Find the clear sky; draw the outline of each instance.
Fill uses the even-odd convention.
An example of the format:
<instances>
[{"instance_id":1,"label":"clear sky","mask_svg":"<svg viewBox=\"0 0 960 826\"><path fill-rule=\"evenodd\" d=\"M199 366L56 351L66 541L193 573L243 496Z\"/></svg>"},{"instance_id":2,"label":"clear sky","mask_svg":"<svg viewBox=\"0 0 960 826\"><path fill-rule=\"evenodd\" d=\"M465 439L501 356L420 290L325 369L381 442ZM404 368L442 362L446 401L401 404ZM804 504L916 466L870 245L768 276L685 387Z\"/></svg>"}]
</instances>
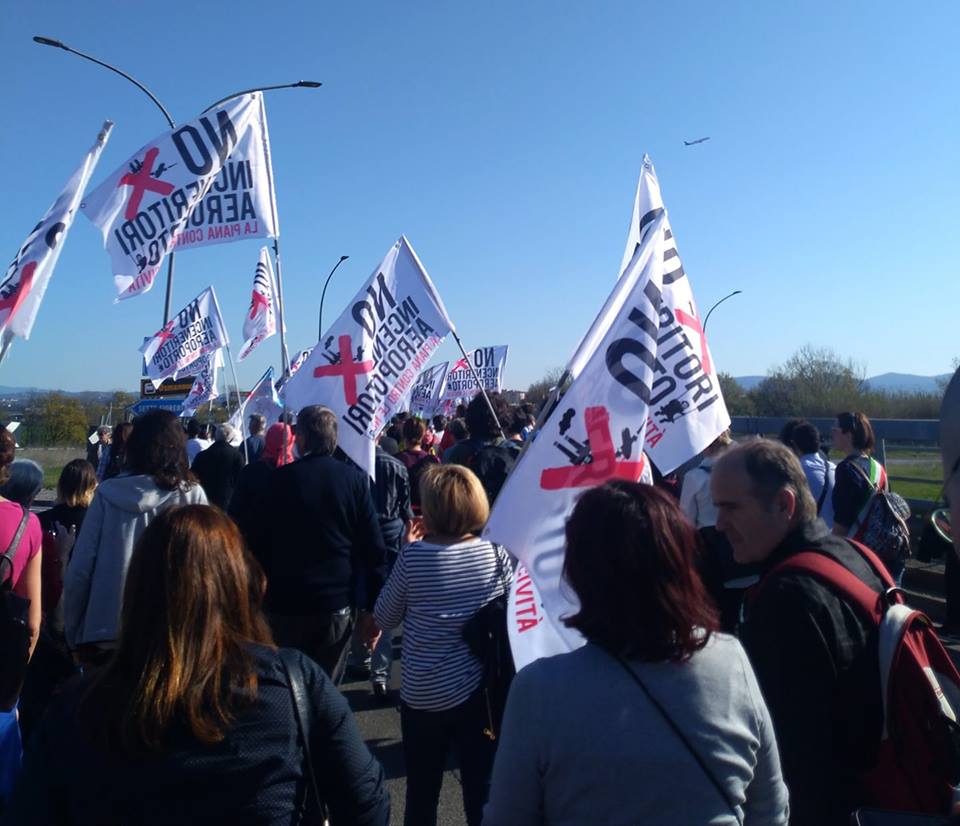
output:
<instances>
[{"instance_id":1,"label":"clear sky","mask_svg":"<svg viewBox=\"0 0 960 826\"><path fill-rule=\"evenodd\" d=\"M231 91L303 78L322 80L323 89L274 91L266 97L279 209L291 352L314 342L322 280L342 253L350 256L331 282L324 313L331 322L401 233L407 234L431 274L467 347L508 343L507 386L524 388L548 368L564 364L613 285L622 254L641 158L648 151L656 167L677 242L702 312L730 290L743 289L710 319L710 342L718 368L736 375L763 373L806 343L828 346L864 365L868 375L887 372L945 373L957 351L960 88L960 6L952 3L644 3L638 2L334 3L233 0L225 4L6 0L0 7L2 101L0 254L5 265L63 186L107 117L117 124L92 182L93 187L166 125L147 97L121 78L65 52L33 44L34 33L53 37L125 69L151 88L180 123ZM138 345L162 322L163 283L146 295L115 305L109 260L94 226L81 214L68 239L29 342L17 340L0 371L0 384L79 389L134 389L140 376ZM260 242L248 241L177 254L174 309L214 284L232 337L238 344ZM270 339L239 368L246 387L279 355L278 339ZM682 140L704 137L710 142L685 148Z\"/></svg>"}]
</instances>

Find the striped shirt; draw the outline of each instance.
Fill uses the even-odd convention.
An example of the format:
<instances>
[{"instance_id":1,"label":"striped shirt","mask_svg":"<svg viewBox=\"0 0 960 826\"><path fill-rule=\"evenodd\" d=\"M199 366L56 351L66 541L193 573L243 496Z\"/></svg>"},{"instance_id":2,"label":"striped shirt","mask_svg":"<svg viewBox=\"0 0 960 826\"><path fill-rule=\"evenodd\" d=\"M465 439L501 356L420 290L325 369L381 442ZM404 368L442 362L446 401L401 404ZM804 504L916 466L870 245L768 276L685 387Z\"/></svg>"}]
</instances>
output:
<instances>
[{"instance_id":1,"label":"striped shirt","mask_svg":"<svg viewBox=\"0 0 960 826\"><path fill-rule=\"evenodd\" d=\"M512 570L508 556L502 548L477 538L447 546L423 542L412 543L402 550L375 606L374 613L378 626L389 630L403 622L403 653L401 663L401 700L412 708L431 711L445 710L461 704L480 686L483 668L462 640L462 627L484 605L504 593L509 586Z\"/></svg>"}]
</instances>

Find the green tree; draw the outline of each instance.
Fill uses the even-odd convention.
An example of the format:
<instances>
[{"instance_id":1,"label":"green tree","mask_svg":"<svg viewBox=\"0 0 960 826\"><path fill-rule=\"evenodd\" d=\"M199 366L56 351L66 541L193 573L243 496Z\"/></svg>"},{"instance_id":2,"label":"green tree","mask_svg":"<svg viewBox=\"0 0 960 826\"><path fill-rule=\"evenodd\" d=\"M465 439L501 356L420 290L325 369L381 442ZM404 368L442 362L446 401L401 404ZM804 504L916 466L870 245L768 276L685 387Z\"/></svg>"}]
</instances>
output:
<instances>
[{"instance_id":1,"label":"green tree","mask_svg":"<svg viewBox=\"0 0 960 826\"><path fill-rule=\"evenodd\" d=\"M39 431L41 435L41 443L45 445L75 445L83 443L87 433L87 420L83 405L77 400L61 393L52 392L38 398L37 408L35 414L39 420Z\"/></svg>"},{"instance_id":2,"label":"green tree","mask_svg":"<svg viewBox=\"0 0 960 826\"><path fill-rule=\"evenodd\" d=\"M564 368L560 367L554 367L547 371L542 378L530 384L526 392L524 400L536 406L541 405L546 398L549 392L558 382L564 372Z\"/></svg>"},{"instance_id":3,"label":"green tree","mask_svg":"<svg viewBox=\"0 0 960 826\"><path fill-rule=\"evenodd\" d=\"M730 416L752 416L756 414L756 410L753 398L730 374L721 372L717 376L723 398L726 404Z\"/></svg>"}]
</instances>

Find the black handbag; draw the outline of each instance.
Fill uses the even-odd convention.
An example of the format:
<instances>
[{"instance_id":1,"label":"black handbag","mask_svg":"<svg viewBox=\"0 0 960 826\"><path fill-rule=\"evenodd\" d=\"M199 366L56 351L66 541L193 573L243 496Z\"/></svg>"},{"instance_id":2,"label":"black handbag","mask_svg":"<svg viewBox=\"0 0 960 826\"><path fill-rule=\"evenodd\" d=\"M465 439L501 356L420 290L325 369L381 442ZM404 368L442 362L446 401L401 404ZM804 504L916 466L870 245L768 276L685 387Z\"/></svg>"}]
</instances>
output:
<instances>
[{"instance_id":1,"label":"black handbag","mask_svg":"<svg viewBox=\"0 0 960 826\"><path fill-rule=\"evenodd\" d=\"M310 737L312 718L311 707L308 700L303 672L298 658L295 652L282 649L278 651L281 665L290 685L294 715L304 752L304 771L306 782L305 800L301 808L302 815L299 823L305 826L323 826L328 823L328 813L319 792L310 749Z\"/></svg>"},{"instance_id":2,"label":"black handbag","mask_svg":"<svg viewBox=\"0 0 960 826\"><path fill-rule=\"evenodd\" d=\"M30 641L29 612L31 601L13 592L13 572L14 560L28 522L29 511L21 506L22 517L10 545L0 559L0 710L8 711L15 706L24 681L29 660Z\"/></svg>"},{"instance_id":3,"label":"black handbag","mask_svg":"<svg viewBox=\"0 0 960 826\"><path fill-rule=\"evenodd\" d=\"M511 683L516 673L509 642L507 623L508 599L509 588L499 553L497 553L497 575L503 586L504 594L493 599L478 610L465 624L462 630L462 638L472 653L483 665L481 688L485 698L488 725L483 732L490 740L496 740L499 732Z\"/></svg>"}]
</instances>

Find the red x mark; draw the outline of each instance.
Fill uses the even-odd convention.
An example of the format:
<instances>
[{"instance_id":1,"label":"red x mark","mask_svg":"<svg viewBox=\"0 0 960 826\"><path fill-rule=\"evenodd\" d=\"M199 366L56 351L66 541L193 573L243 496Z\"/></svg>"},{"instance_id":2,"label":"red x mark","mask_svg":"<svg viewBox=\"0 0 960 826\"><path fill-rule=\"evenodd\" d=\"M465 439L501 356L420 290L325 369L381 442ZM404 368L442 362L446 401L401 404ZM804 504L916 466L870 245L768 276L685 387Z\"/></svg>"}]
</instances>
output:
<instances>
[{"instance_id":1,"label":"red x mark","mask_svg":"<svg viewBox=\"0 0 960 826\"><path fill-rule=\"evenodd\" d=\"M156 349L158 350L165 344L168 339L172 338L173 334L173 330L174 320L171 320L156 334L160 341Z\"/></svg>"},{"instance_id":2,"label":"red x mark","mask_svg":"<svg viewBox=\"0 0 960 826\"><path fill-rule=\"evenodd\" d=\"M330 376L342 376L344 384L344 394L347 404L354 405L357 401L356 379L358 375L371 372L374 367L374 361L353 362L351 336L342 334L338 339L340 355L340 360L338 364L318 367L314 369L314 376L318 378Z\"/></svg>"},{"instance_id":3,"label":"red x mark","mask_svg":"<svg viewBox=\"0 0 960 826\"><path fill-rule=\"evenodd\" d=\"M704 371L708 375L712 373L712 366L706 338L701 322L694 308L694 314L690 315L679 309L675 309L675 315L677 319L681 324L690 328L698 334L700 339L701 361Z\"/></svg>"},{"instance_id":4,"label":"red x mark","mask_svg":"<svg viewBox=\"0 0 960 826\"><path fill-rule=\"evenodd\" d=\"M636 481L640 478L646 461L642 455L638 462L616 461L614 448L610 433L609 422L609 413L604 406L586 408L584 415L592 457L592 463L547 469L542 470L540 484L541 488L547 490L588 487L599 484L614 478Z\"/></svg>"},{"instance_id":5,"label":"red x mark","mask_svg":"<svg viewBox=\"0 0 960 826\"><path fill-rule=\"evenodd\" d=\"M128 200L125 215L125 220L131 220L136 217L145 191L149 190L165 196L171 193L175 187L170 183L158 180L152 177L153 164L160 151L156 148L152 148L147 151L141 167L137 173L128 173L123 176L118 183L118 188L123 185L132 186L133 190Z\"/></svg>"},{"instance_id":6,"label":"red x mark","mask_svg":"<svg viewBox=\"0 0 960 826\"><path fill-rule=\"evenodd\" d=\"M251 307L250 312L249 319L254 319L258 312L260 307L262 307L266 313L269 309L269 302L266 296L255 290L252 293Z\"/></svg>"},{"instance_id":7,"label":"red x mark","mask_svg":"<svg viewBox=\"0 0 960 826\"><path fill-rule=\"evenodd\" d=\"M34 275L37 265L37 261L32 261L23 267L20 280L14 292L0 301L0 323L7 324L12 320L30 291ZM4 318L2 312L8 310Z\"/></svg>"},{"instance_id":8,"label":"red x mark","mask_svg":"<svg viewBox=\"0 0 960 826\"><path fill-rule=\"evenodd\" d=\"M453 366L452 371L465 370L469 370L470 366L465 358L462 358Z\"/></svg>"}]
</instances>

